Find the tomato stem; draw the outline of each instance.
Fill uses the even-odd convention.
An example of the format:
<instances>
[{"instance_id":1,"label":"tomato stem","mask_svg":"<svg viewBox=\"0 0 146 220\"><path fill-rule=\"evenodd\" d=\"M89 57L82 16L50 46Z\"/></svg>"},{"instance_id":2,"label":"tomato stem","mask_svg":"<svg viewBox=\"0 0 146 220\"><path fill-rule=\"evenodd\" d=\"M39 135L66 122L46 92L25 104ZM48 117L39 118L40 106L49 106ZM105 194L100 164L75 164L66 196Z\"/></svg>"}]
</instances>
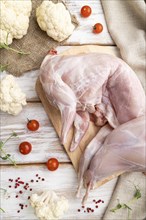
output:
<instances>
[{"instance_id":1,"label":"tomato stem","mask_svg":"<svg viewBox=\"0 0 146 220\"><path fill-rule=\"evenodd\" d=\"M27 117L27 121L30 122L30 121Z\"/></svg>"}]
</instances>

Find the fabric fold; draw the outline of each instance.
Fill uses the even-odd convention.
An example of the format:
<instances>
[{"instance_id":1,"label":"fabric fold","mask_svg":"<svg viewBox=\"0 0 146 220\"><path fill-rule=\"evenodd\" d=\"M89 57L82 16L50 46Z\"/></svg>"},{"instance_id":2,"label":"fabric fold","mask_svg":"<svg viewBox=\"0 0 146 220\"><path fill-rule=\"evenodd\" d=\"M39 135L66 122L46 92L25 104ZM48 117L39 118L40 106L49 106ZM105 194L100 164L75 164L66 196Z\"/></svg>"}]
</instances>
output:
<instances>
[{"instance_id":1,"label":"fabric fold","mask_svg":"<svg viewBox=\"0 0 146 220\"><path fill-rule=\"evenodd\" d=\"M146 10L146 6L144 0L128 0L124 1L118 0L111 0L109 1L105 0L101 0L105 17L110 34L118 48L120 49L121 56L125 62L126 61L129 64L138 75L139 78L144 88L146 88L145 81L146 80L145 76L146 62L145 63L146 57L146 41L145 43L146 35L146 15L145 17Z\"/></svg>"}]
</instances>

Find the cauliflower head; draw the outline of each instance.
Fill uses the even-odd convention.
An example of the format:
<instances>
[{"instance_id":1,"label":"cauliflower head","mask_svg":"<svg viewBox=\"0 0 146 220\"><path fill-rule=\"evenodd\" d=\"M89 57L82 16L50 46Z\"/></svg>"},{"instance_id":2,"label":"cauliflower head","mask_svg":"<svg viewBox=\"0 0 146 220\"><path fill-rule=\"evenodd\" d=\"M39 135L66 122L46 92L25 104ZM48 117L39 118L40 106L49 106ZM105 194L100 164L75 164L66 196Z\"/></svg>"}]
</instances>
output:
<instances>
[{"instance_id":1,"label":"cauliflower head","mask_svg":"<svg viewBox=\"0 0 146 220\"><path fill-rule=\"evenodd\" d=\"M72 23L71 21L71 17L69 12L66 8L63 3L56 3L56 4L51 1L43 1L41 5L37 8L36 13L37 21L39 25L42 30L47 32L48 36L59 42L63 41L71 35L75 27Z\"/></svg>"},{"instance_id":2,"label":"cauliflower head","mask_svg":"<svg viewBox=\"0 0 146 220\"><path fill-rule=\"evenodd\" d=\"M18 85L15 81L13 76L12 75L8 75L2 79L0 83L0 110L6 112L10 113L8 114L16 115L20 113L23 105L26 105L26 97L24 93L23 93Z\"/></svg>"},{"instance_id":3,"label":"cauliflower head","mask_svg":"<svg viewBox=\"0 0 146 220\"><path fill-rule=\"evenodd\" d=\"M48 192L44 192L40 195L36 194L32 194L30 199L30 203L33 208L35 208L35 210L37 217L41 220L54 220L62 218L64 214L68 209L69 205L68 204L68 200L64 197L63 196L59 197L54 191L46 191Z\"/></svg>"},{"instance_id":4,"label":"cauliflower head","mask_svg":"<svg viewBox=\"0 0 146 220\"><path fill-rule=\"evenodd\" d=\"M2 44L4 43L11 44L13 40L13 38L20 39L25 35L27 34L27 30L29 25L29 18L32 8L32 4L31 0L0 0L1 13L0 26L0 43Z\"/></svg>"}]
</instances>

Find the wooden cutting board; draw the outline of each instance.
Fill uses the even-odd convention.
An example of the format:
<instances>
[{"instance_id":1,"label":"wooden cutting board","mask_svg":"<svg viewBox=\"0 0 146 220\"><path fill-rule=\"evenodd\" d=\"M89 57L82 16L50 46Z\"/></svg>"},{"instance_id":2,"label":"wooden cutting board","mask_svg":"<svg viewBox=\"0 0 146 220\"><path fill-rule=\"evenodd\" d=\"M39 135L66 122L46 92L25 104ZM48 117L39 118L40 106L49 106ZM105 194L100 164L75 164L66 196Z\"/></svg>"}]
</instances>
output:
<instances>
[{"instance_id":1,"label":"wooden cutting board","mask_svg":"<svg viewBox=\"0 0 146 220\"><path fill-rule=\"evenodd\" d=\"M90 124L88 129L80 144L77 149L73 152L70 152L69 150L73 135L73 126L71 129L68 135L66 143L63 147L64 147L76 171L77 172L78 172L79 162L81 156L84 151L84 150L89 143L97 133L99 131L100 127L95 126L93 122L90 121ZM36 91L43 105L45 110L55 129L59 137L60 137L61 133L61 126L62 128L61 121L61 116L59 110L50 104L46 97L45 92L44 92L41 84L39 79L38 77L36 84ZM69 50L67 54L75 54L79 52L83 53L84 52L90 52L94 50L94 52L96 47L97 47L97 51L104 52L106 52L106 48L107 48L107 53L115 54L117 55L118 54L117 50L113 51L113 49L111 52L109 47L103 47L105 49L101 49L102 47L98 46L94 46L92 50L91 51L92 46L83 46L79 49L76 47L74 47L70 50ZM111 176L107 177L107 178L97 182L96 187L98 187L109 181L114 178L120 175L122 173L120 172L116 173L115 173ZM66 54L66 53L67 52L63 53Z\"/></svg>"}]
</instances>

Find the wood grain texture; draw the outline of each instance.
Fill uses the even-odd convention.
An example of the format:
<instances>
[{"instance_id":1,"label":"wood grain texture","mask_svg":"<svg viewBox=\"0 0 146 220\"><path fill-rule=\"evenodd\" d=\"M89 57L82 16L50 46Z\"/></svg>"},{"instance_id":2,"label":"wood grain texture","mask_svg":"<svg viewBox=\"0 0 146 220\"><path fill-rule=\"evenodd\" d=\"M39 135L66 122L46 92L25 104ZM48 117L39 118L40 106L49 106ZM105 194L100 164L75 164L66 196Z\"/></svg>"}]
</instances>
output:
<instances>
[{"instance_id":1,"label":"wood grain texture","mask_svg":"<svg viewBox=\"0 0 146 220\"><path fill-rule=\"evenodd\" d=\"M77 187L77 176L74 169L73 169L72 165L67 164L65 165L60 165L58 169L54 172L48 171L45 165L19 166L17 169L11 166L7 167L3 166L1 170L1 187L7 189L7 193L4 195L1 190L1 206L5 211L5 213L1 213L1 220L17 220L21 219L26 220L38 220L34 214L34 210L30 207L28 197L33 193L41 193L42 191L53 190L59 195L65 196L69 201L69 209L63 218L64 220L86 219L90 220L97 219L101 219L106 208L109 202L114 188L116 183L116 179L109 182L103 186L90 192L90 195L86 205L86 207L94 208L95 211L92 213L84 213L81 207L81 198L77 199L75 195ZM22 181L29 183L33 191L25 190L20 186L18 189L13 188L14 184L8 181L8 179L15 179L17 178L20 177ZM104 200L104 203L100 203L98 209L95 208L95 204L93 203L93 199L100 199ZM21 203L29 206L23 209L20 213L17 213L17 210L20 210L19 204ZM45 179L45 181L42 181L36 182L37 179L36 174ZM22 189L23 194L17 193ZM35 182L31 183L30 180L35 179ZM14 197L18 194L19 196L18 198ZM76 211L81 208L81 212ZM10 189L9 186L13 186ZM84 189L82 195L82 197L84 193Z\"/></svg>"},{"instance_id":2,"label":"wood grain texture","mask_svg":"<svg viewBox=\"0 0 146 220\"><path fill-rule=\"evenodd\" d=\"M104 15L102 7L100 0L65 0L65 2L67 6L71 13L75 15L79 23L78 27L76 28L65 44L68 45L90 44L107 45L114 45L114 42L109 34ZM90 6L92 10L92 14L87 18L85 18L81 17L80 12L82 6L85 6L83 5L88 5ZM94 34L92 31L94 24L96 24L97 23L101 23L103 26L103 31L99 34Z\"/></svg>"},{"instance_id":3,"label":"wood grain texture","mask_svg":"<svg viewBox=\"0 0 146 220\"><path fill-rule=\"evenodd\" d=\"M70 162L70 160L67 155L64 149L61 145L59 141L58 136L55 131L41 103L28 103L24 108L22 112L17 116L8 115L5 113L1 113L1 140L6 140L12 132L13 131L15 131L18 135L18 137L12 138L6 145L5 149L8 153L12 155L18 164L21 163L21 164L32 163L46 162L51 156L56 157L61 162ZM31 153L27 155L24 155L20 154L18 149L19 145L22 141L27 141L31 143L33 148ZM36 119L40 122L40 127L38 131L34 132L28 130L26 126L27 122L27 118L32 119ZM7 164L11 162L7 161L0 160L1 165L2 164Z\"/></svg>"}]
</instances>

